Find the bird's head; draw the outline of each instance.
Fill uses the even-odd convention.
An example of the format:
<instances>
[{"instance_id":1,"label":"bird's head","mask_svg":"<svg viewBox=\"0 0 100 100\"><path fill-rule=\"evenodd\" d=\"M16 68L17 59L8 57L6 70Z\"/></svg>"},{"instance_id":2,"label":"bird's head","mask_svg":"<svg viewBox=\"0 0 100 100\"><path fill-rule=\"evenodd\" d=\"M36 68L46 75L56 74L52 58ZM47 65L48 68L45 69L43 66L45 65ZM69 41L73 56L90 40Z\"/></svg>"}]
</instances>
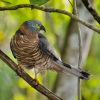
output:
<instances>
[{"instance_id":1,"label":"bird's head","mask_svg":"<svg viewBox=\"0 0 100 100\"><path fill-rule=\"evenodd\" d=\"M21 26L20 30L26 34L27 33L42 33L46 32L45 28L41 23L40 21L36 20L28 20L30 21L25 21Z\"/></svg>"}]
</instances>

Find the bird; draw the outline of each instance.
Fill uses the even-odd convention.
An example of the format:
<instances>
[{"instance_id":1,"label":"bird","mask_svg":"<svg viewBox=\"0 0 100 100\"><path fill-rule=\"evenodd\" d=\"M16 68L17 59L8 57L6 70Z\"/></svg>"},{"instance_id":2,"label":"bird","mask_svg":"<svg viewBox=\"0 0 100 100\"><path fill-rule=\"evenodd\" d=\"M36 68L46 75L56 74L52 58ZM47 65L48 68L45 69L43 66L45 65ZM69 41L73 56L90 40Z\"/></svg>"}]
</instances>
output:
<instances>
[{"instance_id":1,"label":"bird","mask_svg":"<svg viewBox=\"0 0 100 100\"><path fill-rule=\"evenodd\" d=\"M81 79L85 79L85 80L89 79L90 74L89 73L84 71L81 69L74 68L72 65L64 63L58 55L57 55L55 50L48 41L48 40L45 36L46 29L45 28L39 20L29 20L24 22L23 22L18 29L11 39L10 44L10 46L13 56L17 59L18 65L23 67L27 69L32 69L34 68L35 75L35 79L37 78L37 74L40 73L45 70L50 70L63 73L70 73L80 78Z\"/></svg>"}]
</instances>

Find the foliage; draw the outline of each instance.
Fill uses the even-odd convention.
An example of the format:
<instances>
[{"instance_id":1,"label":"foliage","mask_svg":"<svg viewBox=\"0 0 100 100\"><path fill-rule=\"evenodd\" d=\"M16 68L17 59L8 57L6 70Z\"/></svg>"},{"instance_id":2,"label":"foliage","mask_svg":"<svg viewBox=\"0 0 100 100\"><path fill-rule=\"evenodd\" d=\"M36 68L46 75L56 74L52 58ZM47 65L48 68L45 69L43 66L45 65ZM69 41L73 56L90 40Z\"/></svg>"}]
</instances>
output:
<instances>
[{"instance_id":1,"label":"foliage","mask_svg":"<svg viewBox=\"0 0 100 100\"><path fill-rule=\"evenodd\" d=\"M2 2L6 4L12 4L8 1L2 0L0 0L0 2Z\"/></svg>"},{"instance_id":2,"label":"foliage","mask_svg":"<svg viewBox=\"0 0 100 100\"><path fill-rule=\"evenodd\" d=\"M70 18L64 15L62 15L54 13L50 14L37 10L32 10L29 8L22 8L24 9L19 9L14 11L10 11L0 12L0 49L4 50L12 59L16 61L13 57L9 48L9 42L12 36L19 27L21 23L25 21L25 20L36 19L40 20L44 25L46 27L47 33L45 34L49 41L51 41L51 44L56 48L58 52L60 52L62 43L70 21ZM0 62L0 100L44 100L46 99L35 90L30 87L26 82L21 79L5 64L1 61ZM85 66L86 70L87 70L93 74L92 78L88 81L84 81L82 85L82 95L84 99L85 100L99 100L100 98L100 88L99 83L100 85L100 79L99 75L100 71L100 50L99 52L100 47L98 46L100 43L99 35L95 35L91 47L91 52L87 61L86 68ZM64 9L69 11L72 12L72 6L66 0L22 0L2 0L3 2L0 2L0 6L9 5L13 5L25 3L29 3L41 5L46 4L43 6L56 7L54 8ZM48 72L46 76L46 87L51 88L52 88L55 81L56 77L57 74L54 72ZM95 2L94 4L99 14L100 12L100 4L99 0L95 0ZM38 79L42 84L43 79L40 75ZM28 71L33 78L35 74L29 71ZM10 3L12 4L7 3L4 2L11 2ZM66 2L67 2L67 6L66 7ZM62 20L63 18L63 22Z\"/></svg>"},{"instance_id":3,"label":"foliage","mask_svg":"<svg viewBox=\"0 0 100 100\"><path fill-rule=\"evenodd\" d=\"M50 0L30 0L30 3L33 4L42 5L49 1Z\"/></svg>"},{"instance_id":4,"label":"foliage","mask_svg":"<svg viewBox=\"0 0 100 100\"><path fill-rule=\"evenodd\" d=\"M52 41L51 43L58 48L56 45L57 37L57 35L63 34L62 36L63 38L64 33L62 30L61 32L63 25L64 27L63 31L64 30L65 32L66 26L69 24L64 23L63 24L61 19L66 20L63 22L68 22L69 20L69 18L63 15L60 16L59 14L52 14L50 15L47 13L42 12L38 10L32 10L32 12L30 8L24 8L26 9L21 9L14 11L12 11L0 12L1 13L0 20L0 44L3 50L15 61L16 61L13 57L9 48L9 42L12 36L19 27L21 23L25 21L25 20L36 19L40 20L44 25L46 28L48 33L46 35L50 41ZM38 93L38 92L30 87L26 82L21 79L5 64L1 61L0 64L0 86L3 86L1 87L0 88L0 100L17 100L15 99L22 100L33 100L34 97L34 100L40 100L41 97L41 100L44 100L44 97L39 94ZM52 88L54 82L57 74L55 72L51 72L51 71L47 73L46 84L45 82L41 84L45 84L48 88ZM61 7L62 9L66 8L66 4L65 6L63 1L62 3L60 0L57 1L61 2L60 4L56 4L56 2L54 1L49 1L47 5L56 7L60 8ZM11 1L11 5L13 5L25 3L29 3L29 1L27 0L16 0L16 2L13 0L9 0L10 3ZM40 75L38 79L40 83L43 80L41 76ZM29 71L28 71L33 78L35 74ZM0 6L2 6L6 5L5 3L1 3L0 1ZM52 24L53 22L54 26L52 28ZM48 23L46 20L48 19ZM69 7L68 9L70 10ZM49 19L47 18L49 17ZM54 22L55 20L55 24ZM57 17L58 16L60 17ZM52 34L53 33L55 34ZM7 83L9 84L6 84Z\"/></svg>"}]
</instances>

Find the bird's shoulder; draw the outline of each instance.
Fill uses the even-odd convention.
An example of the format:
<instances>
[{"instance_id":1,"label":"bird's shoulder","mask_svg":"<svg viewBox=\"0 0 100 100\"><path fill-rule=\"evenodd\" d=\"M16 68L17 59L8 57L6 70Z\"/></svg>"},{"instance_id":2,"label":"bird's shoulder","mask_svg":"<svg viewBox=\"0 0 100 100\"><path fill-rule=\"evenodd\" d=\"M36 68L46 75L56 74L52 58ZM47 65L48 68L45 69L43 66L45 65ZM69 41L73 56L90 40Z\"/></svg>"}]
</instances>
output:
<instances>
[{"instance_id":1,"label":"bird's shoulder","mask_svg":"<svg viewBox=\"0 0 100 100\"><path fill-rule=\"evenodd\" d=\"M47 39L43 34L40 34L38 35L39 39L39 46L41 50L42 50L52 58L55 60L61 60L56 51L50 44Z\"/></svg>"}]
</instances>

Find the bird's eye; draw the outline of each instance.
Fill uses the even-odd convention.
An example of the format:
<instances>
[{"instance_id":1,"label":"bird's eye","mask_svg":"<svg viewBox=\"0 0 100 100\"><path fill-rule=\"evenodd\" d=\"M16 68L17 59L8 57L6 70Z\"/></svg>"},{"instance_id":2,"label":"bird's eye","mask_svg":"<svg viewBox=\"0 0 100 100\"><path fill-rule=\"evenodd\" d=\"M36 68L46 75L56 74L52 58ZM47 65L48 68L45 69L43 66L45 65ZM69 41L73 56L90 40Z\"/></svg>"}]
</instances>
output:
<instances>
[{"instance_id":1,"label":"bird's eye","mask_svg":"<svg viewBox=\"0 0 100 100\"><path fill-rule=\"evenodd\" d=\"M34 25L31 26L38 29L40 29L40 26L38 24L34 24Z\"/></svg>"},{"instance_id":2,"label":"bird's eye","mask_svg":"<svg viewBox=\"0 0 100 100\"><path fill-rule=\"evenodd\" d=\"M36 28L40 29L40 26L38 24L34 24L36 25Z\"/></svg>"}]
</instances>

